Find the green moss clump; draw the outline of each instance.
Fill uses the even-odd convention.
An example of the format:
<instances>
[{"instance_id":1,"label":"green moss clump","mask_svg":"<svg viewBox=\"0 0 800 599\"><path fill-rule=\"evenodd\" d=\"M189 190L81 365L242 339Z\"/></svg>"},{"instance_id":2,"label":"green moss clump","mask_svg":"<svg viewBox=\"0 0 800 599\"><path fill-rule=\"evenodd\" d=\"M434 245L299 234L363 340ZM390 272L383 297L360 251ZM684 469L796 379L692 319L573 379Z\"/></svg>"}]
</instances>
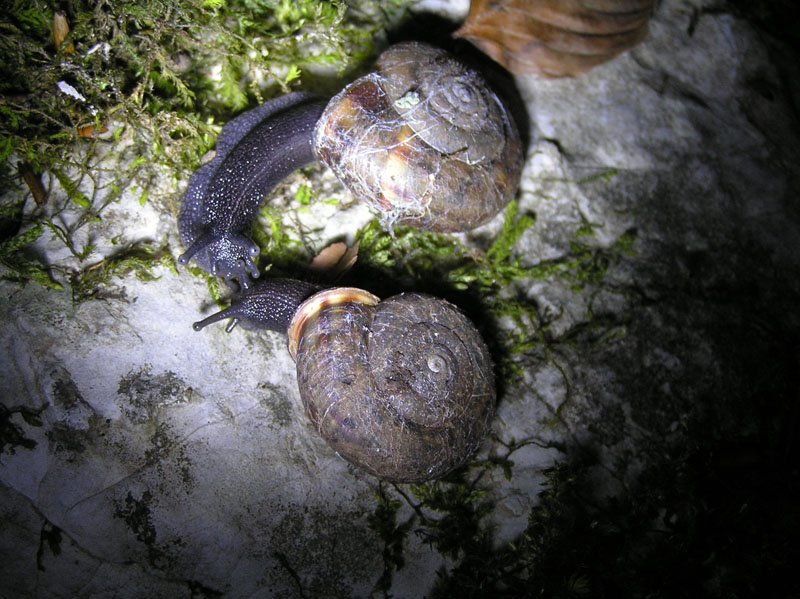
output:
<instances>
[{"instance_id":1,"label":"green moss clump","mask_svg":"<svg viewBox=\"0 0 800 599\"><path fill-rule=\"evenodd\" d=\"M13 0L0 18L0 186L13 192L0 201L0 243L4 245L1 277L20 282L31 281L58 288L50 273L22 250L29 231L53 233L81 263L91 252L75 246L74 235L83 225L101 218L106 206L134 185L139 191L139 202L172 200L169 185L154 185L170 173L176 182L196 169L202 157L213 145L221 123L245 108L299 85L314 68L336 65L342 74L376 52L372 41L382 36L387 20L407 3L395 2L383 11L375 1L352 6L342 1L303 0L299 2L256 0L153 0L100 3L78 0L63 7L48 0ZM41 214L56 215L67 208L80 214L68 229ZM21 216L19 197L30 191L38 206ZM53 31L55 17L68 24L69 34L57 44ZM57 185L66 194L66 201L58 207L48 193ZM120 163L109 168L109 155L118 157ZM68 279L71 273L61 272L58 280ZM15 219L5 219L7 212L15 212Z\"/></svg>"},{"instance_id":2,"label":"green moss clump","mask_svg":"<svg viewBox=\"0 0 800 599\"><path fill-rule=\"evenodd\" d=\"M91 299L95 299L103 295L103 288L107 286L112 277L118 277L133 273L139 281L150 281L159 278L152 272L156 266L165 266L176 272L176 266L170 253L164 249L159 249L146 245L138 245L125 250L72 275L70 282L74 302L78 303Z\"/></svg>"},{"instance_id":3,"label":"green moss clump","mask_svg":"<svg viewBox=\"0 0 800 599\"><path fill-rule=\"evenodd\" d=\"M380 538L384 545L382 554L384 569L373 590L371 596L391 597L391 591L393 573L399 570L404 566L403 545L416 520L413 516L404 522L398 523L396 519L403 502L391 498L382 485L379 485L376 495L377 504L374 512L368 516L368 525Z\"/></svg>"},{"instance_id":4,"label":"green moss clump","mask_svg":"<svg viewBox=\"0 0 800 599\"><path fill-rule=\"evenodd\" d=\"M561 315L543 312L528 298L514 294L518 282L535 279L560 280L576 293L594 294L603 287L608 268L635 254L632 247L636 237L635 231L627 232L608 248L591 245L592 230L588 226L578 229L567 253L560 258L527 265L515 249L523 236L535 223L534 216L519 213L518 202L512 201L505 210L503 228L485 251L464 245L451 235L433 233L405 227L397 227L392 231L385 231L378 221L373 221L359 233L359 269L382 275L369 277L379 285L387 280L399 288L421 288L452 300L481 322L488 322L483 331L499 360L498 378L509 384L524 370L518 360L538 347L547 356L548 346L556 341L549 332L549 325ZM506 319L515 326L504 327L500 324ZM602 327L605 323L598 321L596 325ZM589 311L587 321L593 320Z\"/></svg>"}]
</instances>

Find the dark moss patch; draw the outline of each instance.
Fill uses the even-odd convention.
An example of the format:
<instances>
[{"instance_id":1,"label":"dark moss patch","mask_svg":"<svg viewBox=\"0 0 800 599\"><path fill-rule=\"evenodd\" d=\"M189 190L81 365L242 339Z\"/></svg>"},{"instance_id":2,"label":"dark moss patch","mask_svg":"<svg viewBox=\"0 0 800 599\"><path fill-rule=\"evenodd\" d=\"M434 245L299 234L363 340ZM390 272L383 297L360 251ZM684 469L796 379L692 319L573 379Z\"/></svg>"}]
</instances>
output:
<instances>
[{"instance_id":1,"label":"dark moss patch","mask_svg":"<svg viewBox=\"0 0 800 599\"><path fill-rule=\"evenodd\" d=\"M164 566L165 552L157 546L157 531L151 517L151 506L153 499L151 492L146 490L137 500L129 490L123 501L114 500L114 516L122 520L135 535L137 539L146 546L150 564L155 567Z\"/></svg>"},{"instance_id":2,"label":"dark moss patch","mask_svg":"<svg viewBox=\"0 0 800 599\"><path fill-rule=\"evenodd\" d=\"M46 569L43 562L45 551L49 550L52 555L57 556L61 553L62 532L60 528L45 520L40 533L40 542L36 557L37 565L37 569L44 572Z\"/></svg>"},{"instance_id":3,"label":"dark moss patch","mask_svg":"<svg viewBox=\"0 0 800 599\"><path fill-rule=\"evenodd\" d=\"M401 501L390 497L385 491L382 484L378 486L376 510L368 516L368 525L380 538L384 544L382 553L383 563L383 571L374 588L371 595L375 597L379 596L390 597L393 576L394 572L399 571L405 565L404 552L404 543L416 520L414 516L402 522L398 522L398 513L402 505Z\"/></svg>"},{"instance_id":4,"label":"dark moss patch","mask_svg":"<svg viewBox=\"0 0 800 599\"><path fill-rule=\"evenodd\" d=\"M169 406L185 403L187 386L183 380L171 371L153 374L151 365L146 365L136 371L131 371L120 379L117 392L123 399L122 410L131 421L142 424L150 420L159 410Z\"/></svg>"},{"instance_id":5,"label":"dark moss patch","mask_svg":"<svg viewBox=\"0 0 800 599\"><path fill-rule=\"evenodd\" d=\"M258 386L259 396L259 403L266 408L271 422L277 426L281 427L290 423L294 417L294 410L291 402L282 391L269 384L265 383Z\"/></svg>"},{"instance_id":6,"label":"dark moss patch","mask_svg":"<svg viewBox=\"0 0 800 599\"><path fill-rule=\"evenodd\" d=\"M286 586L294 588L296 596L315 597L323 596L343 599L353 597L354 590L338 575L341 569L346 569L350 580L367 580L375 575L375 565L379 563L380 547L374 534L364 523L365 514L355 511L338 508L334 513L323 509L298 506L293 510L287 511L286 515L272 532L273 547L279 548L273 556L279 562L273 575L276 580L282 580ZM297 539L308 539L300 545Z\"/></svg>"},{"instance_id":7,"label":"dark moss patch","mask_svg":"<svg viewBox=\"0 0 800 599\"><path fill-rule=\"evenodd\" d=\"M81 404L85 403L81 394L77 386L67 374L67 378L60 378L55 381L52 389L55 406L61 410L68 411L75 409Z\"/></svg>"},{"instance_id":8,"label":"dark moss patch","mask_svg":"<svg viewBox=\"0 0 800 599\"><path fill-rule=\"evenodd\" d=\"M21 418L23 422L30 426L41 427L42 423L40 415L45 408L34 410L21 406L9 408L0 403L0 456L4 451L12 455L16 453L16 448L21 448L31 450L35 448L37 444L36 440L31 439L26 436L22 426L14 421L17 415Z\"/></svg>"},{"instance_id":9,"label":"dark moss patch","mask_svg":"<svg viewBox=\"0 0 800 599\"><path fill-rule=\"evenodd\" d=\"M72 454L66 460L71 463L75 458L75 454L81 454L86 450L88 439L86 431L77 430L63 423L57 422L47 431L46 435L52 450L56 453L62 453Z\"/></svg>"},{"instance_id":10,"label":"dark moss patch","mask_svg":"<svg viewBox=\"0 0 800 599\"><path fill-rule=\"evenodd\" d=\"M165 422L151 423L152 432L148 439L148 446L145 452L145 463L154 466L159 474L160 480L165 482L173 479L177 473L184 490L189 490L195 482L189 450L186 445L173 431L173 426Z\"/></svg>"},{"instance_id":11,"label":"dark moss patch","mask_svg":"<svg viewBox=\"0 0 800 599\"><path fill-rule=\"evenodd\" d=\"M190 595L191 599L217 599L223 597L224 593L209 587L197 581L192 580L187 582L187 586L189 587Z\"/></svg>"}]
</instances>

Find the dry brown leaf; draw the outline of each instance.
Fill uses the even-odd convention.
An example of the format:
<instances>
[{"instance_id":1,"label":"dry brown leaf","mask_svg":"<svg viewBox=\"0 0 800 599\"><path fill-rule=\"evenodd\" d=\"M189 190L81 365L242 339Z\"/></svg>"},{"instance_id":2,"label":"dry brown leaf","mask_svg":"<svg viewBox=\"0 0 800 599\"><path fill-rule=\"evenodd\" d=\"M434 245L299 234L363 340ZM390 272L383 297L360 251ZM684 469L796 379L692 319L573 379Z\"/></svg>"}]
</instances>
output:
<instances>
[{"instance_id":1,"label":"dry brown leaf","mask_svg":"<svg viewBox=\"0 0 800 599\"><path fill-rule=\"evenodd\" d=\"M81 125L76 128L77 133L80 137L85 139L89 139L97 137L107 132L108 130L106 126L102 125L98 128L95 124L91 123L87 124Z\"/></svg>"},{"instance_id":2,"label":"dry brown leaf","mask_svg":"<svg viewBox=\"0 0 800 599\"><path fill-rule=\"evenodd\" d=\"M63 11L56 11L53 17L52 32L56 49L60 49L70 31L66 15ZM72 54L75 50L74 46L71 42L61 50L66 55Z\"/></svg>"},{"instance_id":3,"label":"dry brown leaf","mask_svg":"<svg viewBox=\"0 0 800 599\"><path fill-rule=\"evenodd\" d=\"M19 173L28 187L36 203L39 207L43 207L46 203L47 199L47 194L41 182L40 176L36 173L28 162L25 161L18 163L17 167Z\"/></svg>"},{"instance_id":4,"label":"dry brown leaf","mask_svg":"<svg viewBox=\"0 0 800 599\"><path fill-rule=\"evenodd\" d=\"M312 260L310 265L313 270L327 270L335 266L345 253L347 249L347 245L342 242L336 242L322 249Z\"/></svg>"},{"instance_id":5,"label":"dry brown leaf","mask_svg":"<svg viewBox=\"0 0 800 599\"><path fill-rule=\"evenodd\" d=\"M518 74L535 74L545 78L576 76L614 57L639 43L647 36L649 20L657 0L472 0L468 17L460 29L454 35L468 40L511 72Z\"/></svg>"}]
</instances>

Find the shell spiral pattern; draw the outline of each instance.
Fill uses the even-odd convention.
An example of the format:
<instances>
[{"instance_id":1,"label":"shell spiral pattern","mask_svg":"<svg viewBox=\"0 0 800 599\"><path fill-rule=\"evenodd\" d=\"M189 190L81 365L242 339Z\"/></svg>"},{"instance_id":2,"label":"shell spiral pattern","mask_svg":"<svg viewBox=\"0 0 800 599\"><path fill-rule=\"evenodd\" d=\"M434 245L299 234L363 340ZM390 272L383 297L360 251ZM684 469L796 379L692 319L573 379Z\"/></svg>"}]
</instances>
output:
<instances>
[{"instance_id":1,"label":"shell spiral pattern","mask_svg":"<svg viewBox=\"0 0 800 599\"><path fill-rule=\"evenodd\" d=\"M306 412L318 431L341 456L365 470L384 479L400 482L415 482L442 476L465 462L484 438L494 411L494 382L489 354L480 335L470 321L454 306L443 300L420 294L400 294L374 305L355 302L320 304L304 319L296 356L299 388Z\"/></svg>"},{"instance_id":2,"label":"shell spiral pattern","mask_svg":"<svg viewBox=\"0 0 800 599\"><path fill-rule=\"evenodd\" d=\"M502 106L477 72L464 66L439 49L419 44L401 44L388 48L377 61L378 71L383 77L383 85L394 107L418 136L434 149L445 154L459 153L461 158L470 165L496 158L503 149L505 125Z\"/></svg>"},{"instance_id":3,"label":"shell spiral pattern","mask_svg":"<svg viewBox=\"0 0 800 599\"><path fill-rule=\"evenodd\" d=\"M369 203L389 223L398 222L433 231L459 231L471 229L487 221L504 207L515 193L522 169L522 146L516 126L499 97L488 87L481 76L442 50L419 43L406 43L392 46L379 57L376 71L356 80L331 100L317 123L314 134L315 153L356 197Z\"/></svg>"}]
</instances>

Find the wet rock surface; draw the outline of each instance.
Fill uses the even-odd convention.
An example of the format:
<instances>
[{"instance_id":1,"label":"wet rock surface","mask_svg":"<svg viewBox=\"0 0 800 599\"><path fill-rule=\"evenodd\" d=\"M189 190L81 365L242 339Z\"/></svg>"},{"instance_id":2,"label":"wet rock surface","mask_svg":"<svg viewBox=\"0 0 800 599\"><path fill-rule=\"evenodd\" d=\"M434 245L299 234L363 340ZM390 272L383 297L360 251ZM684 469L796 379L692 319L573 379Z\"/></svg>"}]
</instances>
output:
<instances>
[{"instance_id":1,"label":"wet rock surface","mask_svg":"<svg viewBox=\"0 0 800 599\"><path fill-rule=\"evenodd\" d=\"M285 341L279 334L210 328L199 335L189 325L211 306L206 284L184 270L157 269L158 280L141 281L131 274L115 277L100 296L75 304L70 292L0 281L0 367L3 389L0 411L0 573L2 597L363 597L380 588L397 597L418 597L437 587L444 597L479 577L522 593L588 581L591 597L607 594L629 573L637 580L622 596L695 590L711 597L755 587L792 553L782 532L796 525L797 471L788 460L796 445L800 220L796 94L787 83L797 71L783 46L729 11L699 0L671 0L660 4L645 43L576 80L516 79L533 131L518 208L536 219L512 250L526 268L559 262L584 247L582 279L558 273L516 282L507 296L535 307L536 321L497 324L532 342L515 360L519 373L503 384L492 435L475 458L479 465L427 490L382 484L339 459L306 423ZM94 233L100 249L124 229L134 239L163 240L175 256L181 252L171 210L124 197ZM460 241L479 247L502 228L501 217ZM756 543L762 533L765 560L748 569L746 543ZM43 238L36 249L46 263L69 260ZM444 531L452 520L462 544L448 545ZM669 577L669 566L693 565L685 577ZM551 509L552 529L542 528L541 502ZM614 574L613 559L638 556ZM520 567L506 573L491 557ZM591 522L617 526L600 534ZM577 509L578 496L596 509Z\"/></svg>"}]
</instances>

